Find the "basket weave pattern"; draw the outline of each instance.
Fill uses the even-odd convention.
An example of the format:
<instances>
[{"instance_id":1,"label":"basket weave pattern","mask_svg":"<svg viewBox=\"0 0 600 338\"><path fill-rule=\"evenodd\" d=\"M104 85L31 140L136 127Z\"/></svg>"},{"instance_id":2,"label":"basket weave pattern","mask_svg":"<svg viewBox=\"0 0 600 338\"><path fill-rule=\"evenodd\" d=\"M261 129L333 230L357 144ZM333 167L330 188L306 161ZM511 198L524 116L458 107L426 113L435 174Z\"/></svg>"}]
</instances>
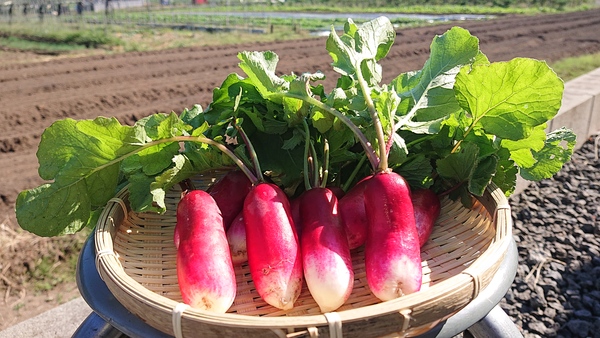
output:
<instances>
[{"instance_id":1,"label":"basket weave pattern","mask_svg":"<svg viewBox=\"0 0 600 338\"><path fill-rule=\"evenodd\" d=\"M227 337L243 335L254 337L308 337L333 334L333 324L347 337L411 336L422 333L466 306L491 280L504 256L511 230L510 209L502 192L492 188L469 209L444 197L441 213L430 239L422 248L423 286L420 292L383 303L370 293L366 280L362 248L352 251L355 284L350 299L335 312L336 324L332 322L332 316L323 315L305 286L293 309L284 311L266 304L255 291L247 265L236 267L237 295L234 303L227 314L216 314L189 308L179 317L181 327L173 327L173 309L182 301L177 282L176 265L176 251L173 241L173 231L176 221L175 211L181 192L175 188L166 195L167 212L163 214L131 212L127 207L127 189L123 190L108 204L100 218L96 231L97 260L99 273L117 299L130 311L146 321L150 325L168 334L179 335L180 328L184 337ZM211 174L195 180L196 187L204 187L214 180Z\"/></svg>"}]
</instances>

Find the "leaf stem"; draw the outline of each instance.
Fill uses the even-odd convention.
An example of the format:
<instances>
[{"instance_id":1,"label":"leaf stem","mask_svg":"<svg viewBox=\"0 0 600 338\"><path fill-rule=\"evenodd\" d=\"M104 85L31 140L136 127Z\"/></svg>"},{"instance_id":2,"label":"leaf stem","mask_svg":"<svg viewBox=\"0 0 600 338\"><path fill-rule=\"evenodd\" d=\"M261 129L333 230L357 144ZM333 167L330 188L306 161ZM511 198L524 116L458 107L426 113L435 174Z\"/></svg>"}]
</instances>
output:
<instances>
[{"instance_id":1,"label":"leaf stem","mask_svg":"<svg viewBox=\"0 0 600 338\"><path fill-rule=\"evenodd\" d=\"M329 171L329 144L327 138L323 137L324 145L324 152L323 150L324 162L322 168L323 168L323 172L320 186L321 188L325 188L327 184L328 177Z\"/></svg>"},{"instance_id":2,"label":"leaf stem","mask_svg":"<svg viewBox=\"0 0 600 338\"><path fill-rule=\"evenodd\" d=\"M435 138L436 134L429 134L431 135L421 137L414 140L408 143L406 143L406 147L407 149L415 145L428 140L433 139Z\"/></svg>"},{"instance_id":3,"label":"leaf stem","mask_svg":"<svg viewBox=\"0 0 600 338\"><path fill-rule=\"evenodd\" d=\"M462 139L457 142L451 151L451 153L456 153L458 150L460 146L468 134L473 130L475 126L483 116L482 114L479 118L474 119L470 126L469 127L462 136Z\"/></svg>"},{"instance_id":4,"label":"leaf stem","mask_svg":"<svg viewBox=\"0 0 600 338\"><path fill-rule=\"evenodd\" d=\"M310 191L311 187L309 176L309 171L310 173L308 160L310 148L309 141L310 143L310 136L308 122L307 124L306 119L303 119L303 123L305 134L305 138L304 159L303 164L305 189Z\"/></svg>"},{"instance_id":5,"label":"leaf stem","mask_svg":"<svg viewBox=\"0 0 600 338\"><path fill-rule=\"evenodd\" d=\"M423 96L420 96L418 101L416 101L414 105L408 113L400 118L398 122L395 124L393 126L392 132L395 133L401 128L416 115L417 111L422 108L425 101L425 95L421 95ZM399 96L402 97L402 95ZM414 95L413 98L414 100Z\"/></svg>"},{"instance_id":6,"label":"leaf stem","mask_svg":"<svg viewBox=\"0 0 600 338\"><path fill-rule=\"evenodd\" d=\"M249 139L247 135L242 128L238 124L234 124L235 128L237 129L241 136L248 149L250 157L254 166L255 171L256 175L256 182L253 180L253 184L264 181L264 179L256 151Z\"/></svg>"},{"instance_id":7,"label":"leaf stem","mask_svg":"<svg viewBox=\"0 0 600 338\"><path fill-rule=\"evenodd\" d=\"M243 161L238 158L233 152L224 145L211 139L205 137L197 136L178 136L172 138L176 141L187 141L205 143L217 148L231 158L236 165L244 172L250 181L254 184L260 182L259 178L245 165ZM256 168L257 173L260 173L259 168Z\"/></svg>"},{"instance_id":8,"label":"leaf stem","mask_svg":"<svg viewBox=\"0 0 600 338\"><path fill-rule=\"evenodd\" d=\"M364 164L366 160L366 156L361 157L361 158L351 174L342 187L343 191L346 192L349 190L352 183L354 179Z\"/></svg>"},{"instance_id":9,"label":"leaf stem","mask_svg":"<svg viewBox=\"0 0 600 338\"><path fill-rule=\"evenodd\" d=\"M452 149L450 153L456 153L458 150L464 139L464 138L462 139L457 141L457 142ZM472 125L466 132L463 136L463 137L467 135L472 129Z\"/></svg>"},{"instance_id":10,"label":"leaf stem","mask_svg":"<svg viewBox=\"0 0 600 338\"><path fill-rule=\"evenodd\" d=\"M246 174L250 181L254 183L259 181L257 178L252 172L233 152L224 145L211 139L201 136L175 136L173 137L157 140L142 144L140 147L114 159L98 167L90 173L90 175L110 166L120 162L129 157L143 150L159 144L174 142L192 142L208 144L215 147L224 153ZM81 179L85 179L89 176L81 177ZM80 180L77 180L72 183L75 183Z\"/></svg>"},{"instance_id":11,"label":"leaf stem","mask_svg":"<svg viewBox=\"0 0 600 338\"><path fill-rule=\"evenodd\" d=\"M367 84L362 74L361 70L360 65L356 67L356 77L362 92L371 116L375 130L379 148L379 164L376 168L381 171L384 171L388 169L388 163L386 145L385 137L384 133L383 128L373 101L370 94L370 89Z\"/></svg>"},{"instance_id":12,"label":"leaf stem","mask_svg":"<svg viewBox=\"0 0 600 338\"><path fill-rule=\"evenodd\" d=\"M311 153L310 157L312 160L312 166L313 182L312 187L317 187L320 185L319 166L319 162L317 157L317 153L313 143L310 139L309 141L310 149L310 153Z\"/></svg>"}]
</instances>

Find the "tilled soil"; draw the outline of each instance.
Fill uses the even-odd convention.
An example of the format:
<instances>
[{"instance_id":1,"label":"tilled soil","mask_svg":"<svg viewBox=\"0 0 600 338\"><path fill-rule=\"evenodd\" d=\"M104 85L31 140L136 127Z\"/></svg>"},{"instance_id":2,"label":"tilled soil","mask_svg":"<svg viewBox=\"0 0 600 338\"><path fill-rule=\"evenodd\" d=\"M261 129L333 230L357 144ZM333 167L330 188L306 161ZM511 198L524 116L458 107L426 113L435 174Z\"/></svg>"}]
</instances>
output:
<instances>
[{"instance_id":1,"label":"tilled soil","mask_svg":"<svg viewBox=\"0 0 600 338\"><path fill-rule=\"evenodd\" d=\"M152 113L176 111L198 104L205 106L210 102L213 90L232 72L242 74L238 67L237 52L244 50L273 50L280 56L278 70L283 73L296 73L322 71L329 76L324 85L331 88L336 77L331 70L331 60L325 49L325 37L304 40L267 43L242 43L232 46L177 49L153 52L139 52L57 60L45 62L0 64L0 224L16 226L14 206L18 191L31 188L43 183L37 174L37 160L35 154L42 131L56 120L68 117L78 119L93 118L99 116L113 116L128 124ZM590 11L538 16L509 16L487 21L467 21L398 31L396 44L382 63L386 81L405 71L420 69L429 55L429 46L434 36L456 25L466 28L480 39L481 49L491 61L505 61L519 56L551 61L566 57L600 52L600 9ZM5 305L10 297L5 291L17 266L23 267L22 256L15 261L0 265L0 290L5 296Z\"/></svg>"}]
</instances>

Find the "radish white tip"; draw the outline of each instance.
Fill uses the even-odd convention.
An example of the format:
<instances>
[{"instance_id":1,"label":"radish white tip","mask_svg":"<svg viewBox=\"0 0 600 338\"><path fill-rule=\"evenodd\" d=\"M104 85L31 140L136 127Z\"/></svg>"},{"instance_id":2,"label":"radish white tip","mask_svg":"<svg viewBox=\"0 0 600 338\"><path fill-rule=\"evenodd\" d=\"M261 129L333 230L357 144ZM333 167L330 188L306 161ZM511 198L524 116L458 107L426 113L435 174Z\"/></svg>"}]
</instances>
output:
<instances>
[{"instance_id":1,"label":"radish white tip","mask_svg":"<svg viewBox=\"0 0 600 338\"><path fill-rule=\"evenodd\" d=\"M280 308L284 310L287 310L293 308L293 302L288 298L283 298L279 300L280 304Z\"/></svg>"},{"instance_id":2,"label":"radish white tip","mask_svg":"<svg viewBox=\"0 0 600 338\"><path fill-rule=\"evenodd\" d=\"M205 292L201 292L192 296L189 305L195 308L213 312L221 313L225 313L230 307L233 303L233 297L226 297L216 298L210 295Z\"/></svg>"}]
</instances>

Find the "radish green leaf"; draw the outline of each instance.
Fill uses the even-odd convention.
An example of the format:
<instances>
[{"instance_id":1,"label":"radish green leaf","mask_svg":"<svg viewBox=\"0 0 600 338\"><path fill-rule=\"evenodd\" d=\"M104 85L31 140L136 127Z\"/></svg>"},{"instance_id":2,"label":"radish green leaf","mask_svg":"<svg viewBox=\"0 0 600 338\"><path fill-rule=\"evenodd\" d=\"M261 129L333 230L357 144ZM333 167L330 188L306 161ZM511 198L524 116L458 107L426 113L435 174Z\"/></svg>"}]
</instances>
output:
<instances>
[{"instance_id":1,"label":"radish green leaf","mask_svg":"<svg viewBox=\"0 0 600 338\"><path fill-rule=\"evenodd\" d=\"M507 62L500 62L477 66L472 68L464 67L456 77L455 91L458 102L474 119L474 128L481 129L502 139L519 140L529 137L535 127L546 122L555 116L561 104L563 87L563 83L549 67L544 62L530 59L518 58Z\"/></svg>"},{"instance_id":2,"label":"radish green leaf","mask_svg":"<svg viewBox=\"0 0 600 338\"><path fill-rule=\"evenodd\" d=\"M548 133L544 148L539 151L533 151L533 155L537 162L533 166L526 168L521 168L521 176L526 179L535 181L551 177L559 171L564 163L569 161L576 143L576 136L569 130L563 127Z\"/></svg>"}]
</instances>

